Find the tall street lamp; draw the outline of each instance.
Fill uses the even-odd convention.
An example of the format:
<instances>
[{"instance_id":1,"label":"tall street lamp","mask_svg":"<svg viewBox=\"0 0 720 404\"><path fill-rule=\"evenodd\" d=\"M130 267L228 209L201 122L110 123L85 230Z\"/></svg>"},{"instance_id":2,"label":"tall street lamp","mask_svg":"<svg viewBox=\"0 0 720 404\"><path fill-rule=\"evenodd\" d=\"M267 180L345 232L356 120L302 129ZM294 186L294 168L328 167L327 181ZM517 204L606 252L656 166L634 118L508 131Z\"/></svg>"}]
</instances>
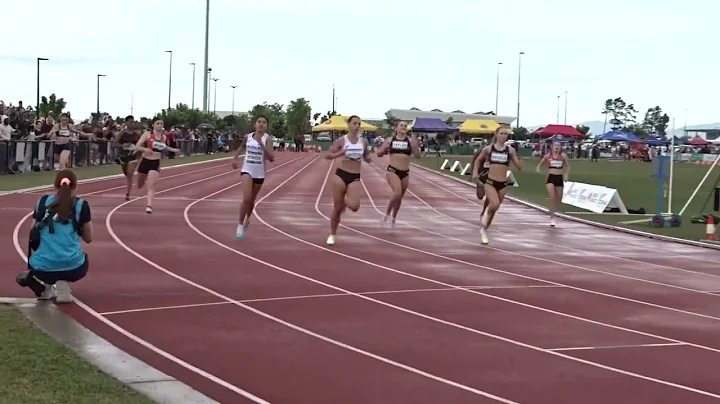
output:
<instances>
[{"instance_id":1,"label":"tall street lamp","mask_svg":"<svg viewBox=\"0 0 720 404\"><path fill-rule=\"evenodd\" d=\"M214 99L213 114L216 114L217 98L217 81L219 81L219 78L212 78L212 79L215 83L214 95Z\"/></svg>"},{"instance_id":2,"label":"tall street lamp","mask_svg":"<svg viewBox=\"0 0 720 404\"><path fill-rule=\"evenodd\" d=\"M195 91L196 71L196 64L194 63L189 63L193 68L193 72L192 77L193 75L192 84L192 92L191 109L194 109L195 95Z\"/></svg>"},{"instance_id":3,"label":"tall street lamp","mask_svg":"<svg viewBox=\"0 0 720 404\"><path fill-rule=\"evenodd\" d=\"M519 52L518 57L518 73L517 96L517 108L516 127L519 128L520 126L520 105L521 83L521 66L522 56L526 53L524 52Z\"/></svg>"},{"instance_id":4,"label":"tall street lamp","mask_svg":"<svg viewBox=\"0 0 720 404\"><path fill-rule=\"evenodd\" d=\"M97 74L97 92L96 105L97 119L99 119L100 111L100 78L102 77L106 77L106 75L104 74Z\"/></svg>"},{"instance_id":5,"label":"tall street lamp","mask_svg":"<svg viewBox=\"0 0 720 404\"><path fill-rule=\"evenodd\" d=\"M41 116L40 105L40 62L43 61L47 61L50 59L37 57L36 84L36 120Z\"/></svg>"},{"instance_id":6,"label":"tall street lamp","mask_svg":"<svg viewBox=\"0 0 720 404\"><path fill-rule=\"evenodd\" d=\"M171 50L167 50L169 51L165 51L165 53L169 53L170 57L169 64L169 78L168 97L168 111L171 107L171 98L172 78L172 73L173 55L173 51Z\"/></svg>"}]
</instances>

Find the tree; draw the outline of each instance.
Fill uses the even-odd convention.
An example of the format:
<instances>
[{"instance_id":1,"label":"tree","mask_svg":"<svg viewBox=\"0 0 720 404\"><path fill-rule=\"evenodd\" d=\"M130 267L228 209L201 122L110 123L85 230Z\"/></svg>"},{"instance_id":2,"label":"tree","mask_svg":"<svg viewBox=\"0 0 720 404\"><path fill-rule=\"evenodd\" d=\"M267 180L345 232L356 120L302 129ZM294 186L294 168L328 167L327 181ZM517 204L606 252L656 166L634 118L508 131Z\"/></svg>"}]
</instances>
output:
<instances>
[{"instance_id":1,"label":"tree","mask_svg":"<svg viewBox=\"0 0 720 404\"><path fill-rule=\"evenodd\" d=\"M576 130L586 136L586 138L589 133L590 129L588 126L582 125L577 125L575 128Z\"/></svg>"},{"instance_id":2,"label":"tree","mask_svg":"<svg viewBox=\"0 0 720 404\"><path fill-rule=\"evenodd\" d=\"M529 132L527 128L523 127L515 127L517 128L512 128L512 132L513 134L512 138L516 140L525 140L530 137L529 136Z\"/></svg>"},{"instance_id":3,"label":"tree","mask_svg":"<svg viewBox=\"0 0 720 404\"><path fill-rule=\"evenodd\" d=\"M327 121L332 117L338 115L338 113L337 112L333 110L334 111L329 111L324 115L320 118L320 123L323 123Z\"/></svg>"},{"instance_id":4,"label":"tree","mask_svg":"<svg viewBox=\"0 0 720 404\"><path fill-rule=\"evenodd\" d=\"M187 104L179 103L175 108L171 108L168 110L163 109L161 112L155 115L152 120L162 119L167 130L168 129L174 126L186 126L191 129L195 129L199 125L203 123L208 123L212 125L217 129L224 129L227 125L224 121L218 120L216 115L209 113L204 113L197 109L190 109ZM141 123L145 124L142 120Z\"/></svg>"},{"instance_id":5,"label":"tree","mask_svg":"<svg viewBox=\"0 0 720 404\"><path fill-rule=\"evenodd\" d=\"M250 110L249 114L254 124L256 118L262 115L268 118L269 131L275 138L284 138L287 134L287 120L283 105L276 103L270 104L266 103L256 105Z\"/></svg>"},{"instance_id":6,"label":"tree","mask_svg":"<svg viewBox=\"0 0 720 404\"><path fill-rule=\"evenodd\" d=\"M644 131L650 134L662 137L666 136L666 132L670 118L666 113L665 115L659 105L652 108L648 108L642 123L642 127Z\"/></svg>"},{"instance_id":7,"label":"tree","mask_svg":"<svg viewBox=\"0 0 720 404\"><path fill-rule=\"evenodd\" d=\"M644 139L648 137L648 133L645 129L643 125L639 124L632 124L628 126L627 126L621 129L625 132L629 132L634 134L639 137L637 138Z\"/></svg>"},{"instance_id":8,"label":"tree","mask_svg":"<svg viewBox=\"0 0 720 404\"><path fill-rule=\"evenodd\" d=\"M636 124L636 114L638 113L633 104L628 104L620 97L613 99L606 99L602 113L610 116L611 118L609 121L613 130L621 130L630 126Z\"/></svg>"},{"instance_id":9,"label":"tree","mask_svg":"<svg viewBox=\"0 0 720 404\"><path fill-rule=\"evenodd\" d=\"M312 111L311 107L308 101L303 98L298 98L297 100L291 101L288 105L286 112L287 133L291 139L292 138L297 135L303 135L311 131L310 122Z\"/></svg>"},{"instance_id":10,"label":"tree","mask_svg":"<svg viewBox=\"0 0 720 404\"><path fill-rule=\"evenodd\" d=\"M43 117L47 117L51 113L57 118L65 109L67 105L63 98L57 98L56 94L52 93L49 97L42 96L39 108L40 108L39 114Z\"/></svg>"}]
</instances>

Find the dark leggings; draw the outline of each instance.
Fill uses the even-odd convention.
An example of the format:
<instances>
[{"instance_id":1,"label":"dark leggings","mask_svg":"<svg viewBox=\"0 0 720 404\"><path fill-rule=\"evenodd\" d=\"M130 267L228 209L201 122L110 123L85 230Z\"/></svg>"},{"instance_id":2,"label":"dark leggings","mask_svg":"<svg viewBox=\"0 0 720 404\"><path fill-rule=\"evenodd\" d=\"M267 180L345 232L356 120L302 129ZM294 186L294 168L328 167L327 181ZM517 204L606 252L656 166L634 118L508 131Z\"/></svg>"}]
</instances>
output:
<instances>
[{"instance_id":1,"label":"dark leggings","mask_svg":"<svg viewBox=\"0 0 720 404\"><path fill-rule=\"evenodd\" d=\"M40 296L46 288L40 281L48 285L53 285L59 281L76 282L84 278L87 274L89 266L89 259L86 253L85 255L85 261L80 267L66 271L40 271L30 268L25 278L25 282L30 289L38 296Z\"/></svg>"}]
</instances>

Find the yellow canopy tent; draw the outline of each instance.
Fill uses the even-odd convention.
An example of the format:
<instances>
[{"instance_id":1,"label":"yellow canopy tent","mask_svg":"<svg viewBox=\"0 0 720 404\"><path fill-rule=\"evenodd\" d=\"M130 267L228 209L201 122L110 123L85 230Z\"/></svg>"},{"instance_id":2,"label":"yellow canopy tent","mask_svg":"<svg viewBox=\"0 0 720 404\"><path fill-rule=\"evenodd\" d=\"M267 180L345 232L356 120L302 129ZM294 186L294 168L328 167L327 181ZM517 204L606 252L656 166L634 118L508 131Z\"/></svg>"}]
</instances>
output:
<instances>
[{"instance_id":1,"label":"yellow canopy tent","mask_svg":"<svg viewBox=\"0 0 720 404\"><path fill-rule=\"evenodd\" d=\"M468 119L463 122L458 128L460 133L475 134L493 134L496 129L501 126L496 121L492 120L484 120Z\"/></svg>"},{"instance_id":2,"label":"yellow canopy tent","mask_svg":"<svg viewBox=\"0 0 720 404\"><path fill-rule=\"evenodd\" d=\"M330 119L312 128L312 132L344 131L348 131L348 126L347 121L349 117L345 116L336 115L331 117ZM367 123L361 120L361 131L374 132L379 129L375 126Z\"/></svg>"}]
</instances>

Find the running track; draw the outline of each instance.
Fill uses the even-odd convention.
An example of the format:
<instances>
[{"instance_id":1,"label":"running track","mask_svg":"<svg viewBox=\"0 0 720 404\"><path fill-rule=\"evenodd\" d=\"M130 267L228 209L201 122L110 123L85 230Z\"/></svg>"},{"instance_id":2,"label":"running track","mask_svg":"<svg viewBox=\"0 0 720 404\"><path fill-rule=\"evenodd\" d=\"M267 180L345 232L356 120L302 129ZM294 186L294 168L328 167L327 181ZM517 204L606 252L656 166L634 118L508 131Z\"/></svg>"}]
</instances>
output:
<instances>
[{"instance_id":1,"label":"running track","mask_svg":"<svg viewBox=\"0 0 720 404\"><path fill-rule=\"evenodd\" d=\"M240 191L237 172L230 172L228 162L214 162L164 171L152 216L144 214L144 200L123 202L122 180L113 179L80 185L92 207L96 239L87 249L91 258L91 275L74 287L78 303L62 309L119 347L223 403L399 404L404 403L573 403L693 404L720 403L720 252L637 237L564 221L551 230L544 215L516 204L505 203L493 227L490 247L478 246L478 209L473 188L415 167L395 231L377 226L389 194L380 161L364 167L361 211L346 214L336 247L325 248L332 195L327 182L334 168L317 154L280 153L265 183L247 238L233 239ZM0 196L0 220L2 243L0 296L27 296L9 281L23 265L27 213L40 192Z\"/></svg>"}]
</instances>

